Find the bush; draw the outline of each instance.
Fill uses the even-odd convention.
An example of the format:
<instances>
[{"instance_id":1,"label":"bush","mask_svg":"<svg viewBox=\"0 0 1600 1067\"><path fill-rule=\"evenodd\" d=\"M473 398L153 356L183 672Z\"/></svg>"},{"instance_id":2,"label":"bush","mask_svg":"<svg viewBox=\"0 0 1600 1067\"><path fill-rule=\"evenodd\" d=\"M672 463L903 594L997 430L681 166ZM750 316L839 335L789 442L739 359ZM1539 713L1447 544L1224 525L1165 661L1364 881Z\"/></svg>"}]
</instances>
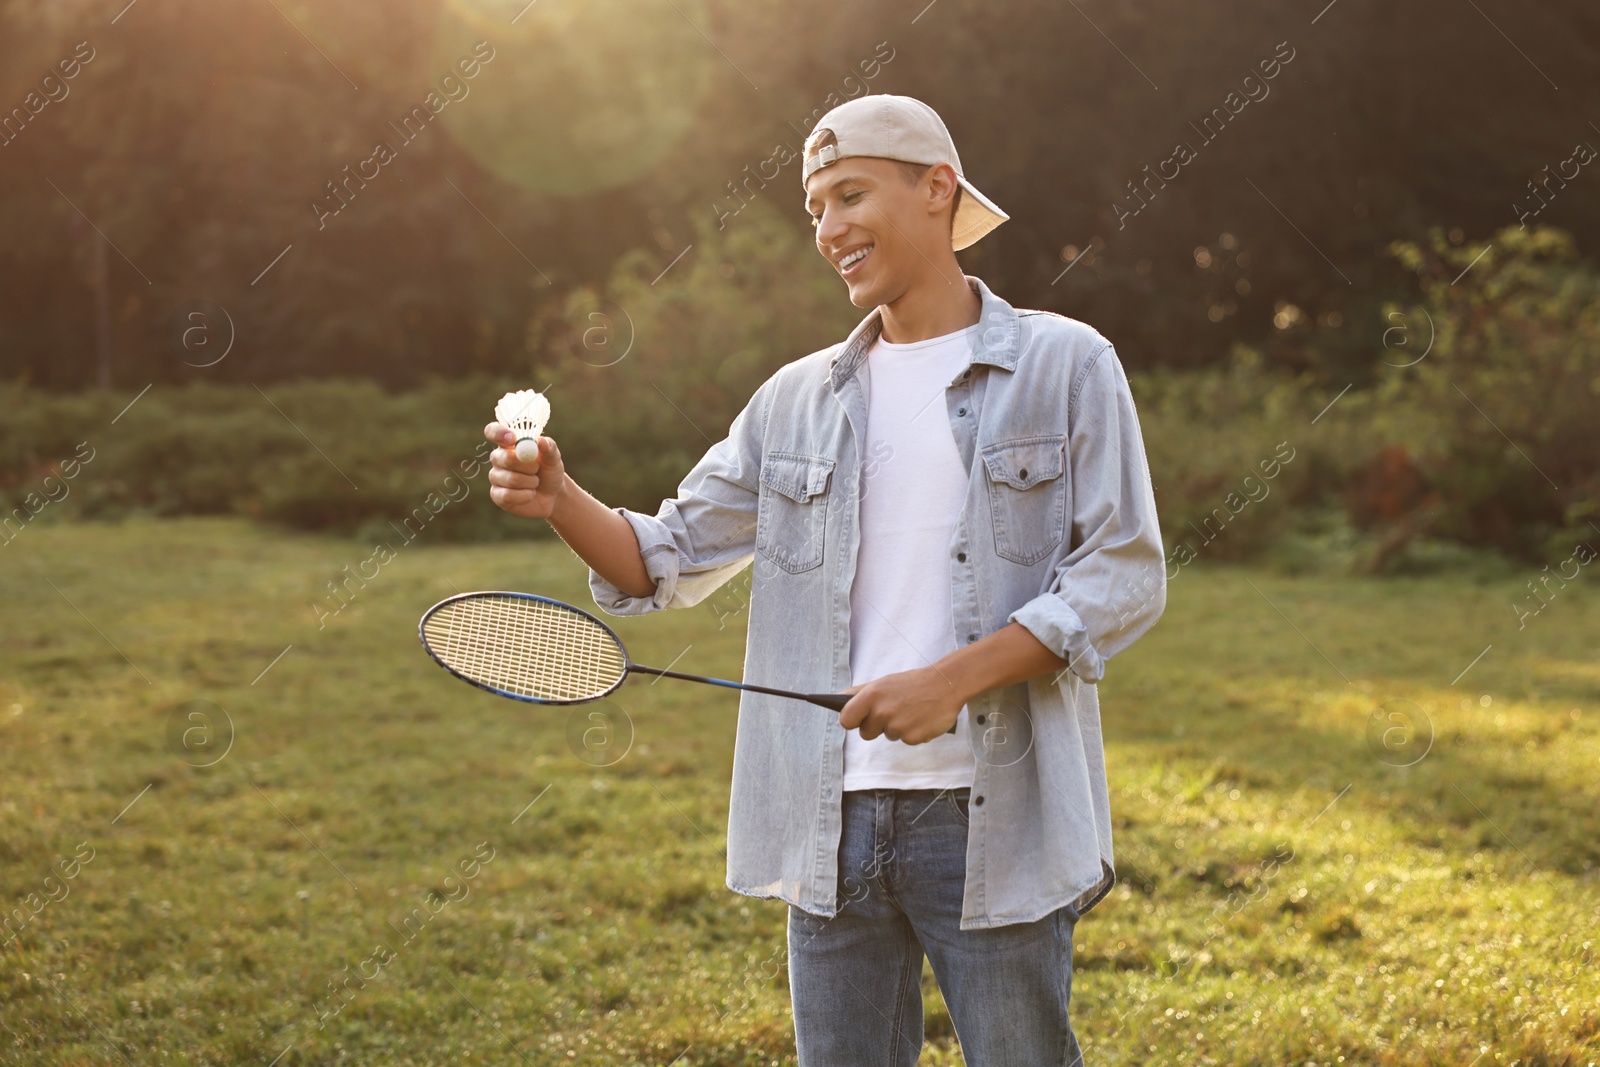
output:
<instances>
[{"instance_id":1,"label":"bush","mask_svg":"<svg viewBox=\"0 0 1600 1067\"><path fill-rule=\"evenodd\" d=\"M606 503L653 513L707 448L721 437L758 384L782 364L837 340L861 319L808 239L763 203L756 203L720 230L703 219L692 251L657 281L663 265L641 251L622 259L603 291L580 289L570 295L566 320L535 323L533 343L540 357L530 378L463 377L394 396L367 382L321 380L271 386L156 386L118 417L136 394L46 395L16 385L0 388L0 505L22 507L83 441L95 454L54 507L57 514L109 518L127 514L243 514L286 527L388 540L408 539L425 527L436 540L492 540L546 534L549 527L507 516L488 500L482 429L505 390L532 387L550 390L553 406L550 429L576 479ZM607 343L625 348L615 363Z\"/></svg>"},{"instance_id":2,"label":"bush","mask_svg":"<svg viewBox=\"0 0 1600 1067\"><path fill-rule=\"evenodd\" d=\"M1412 461L1421 486L1415 500L1414 530L1469 545L1488 546L1534 564L1567 557L1582 540L1600 546L1600 418L1600 274L1579 262L1571 235L1545 226L1528 230L1507 226L1494 235L1486 251L1451 245L1437 228L1431 232L1428 250L1413 242L1394 241L1389 252L1421 279L1424 303L1406 312L1391 304L1387 312L1410 331L1430 330L1432 349L1406 357L1415 363L1385 376L1378 386L1379 399L1425 415L1412 430L1420 445Z\"/></svg>"},{"instance_id":3,"label":"bush","mask_svg":"<svg viewBox=\"0 0 1600 1067\"><path fill-rule=\"evenodd\" d=\"M466 475L485 443L480 432L493 402L511 383L477 379L436 385L420 393L392 397L365 383L317 382L275 388L269 396L251 387L187 386L154 388L118 418L134 395L48 396L12 386L0 394L0 505L30 513L59 484L68 490L45 505L66 516L109 518L138 513L159 515L240 514L299 529L344 533L401 519L436 493L451 501L429 535L442 540L524 537L531 527L505 516L488 501L483 470ZM68 482L57 471L82 445L91 457Z\"/></svg>"},{"instance_id":4,"label":"bush","mask_svg":"<svg viewBox=\"0 0 1600 1067\"><path fill-rule=\"evenodd\" d=\"M1315 526L1322 521L1317 509L1337 504L1337 490L1360 468L1377 444L1352 431L1346 420L1309 421L1318 409L1308 397L1309 375L1267 371L1255 349L1236 345L1226 367L1187 372L1155 371L1130 375L1145 440L1166 552L1175 566L1194 559L1239 560L1255 558L1293 530Z\"/></svg>"},{"instance_id":5,"label":"bush","mask_svg":"<svg viewBox=\"0 0 1600 1067\"><path fill-rule=\"evenodd\" d=\"M608 504L653 513L777 366L840 340L861 318L805 234L758 200L720 229L703 219L692 250L663 274L666 256L636 251L620 261L604 288L572 291L563 315L530 325L531 376L460 378L395 396L370 383L327 381L252 387L157 386L127 409L134 394L45 396L21 386L0 386L0 500L15 527L46 507L63 516L242 514L296 529L359 534L365 539L493 540L547 534L548 526L507 517L488 500L481 428L506 389L549 388L554 406L550 430L576 480ZM1188 373L1160 370L1131 375L1170 560L1273 558L1289 569L1306 569L1318 557L1381 572L1445 565L1488 549L1533 562L1566 559L1580 541L1600 544L1600 276L1576 263L1571 238L1558 231L1505 229L1482 255L1433 233L1430 249L1395 241L1390 252L1422 280L1421 304L1385 304L1390 324L1373 387L1340 391L1342 379L1272 370L1254 349L1236 345L1227 366ZM92 457L69 483L58 476L59 464L86 448Z\"/></svg>"}]
</instances>

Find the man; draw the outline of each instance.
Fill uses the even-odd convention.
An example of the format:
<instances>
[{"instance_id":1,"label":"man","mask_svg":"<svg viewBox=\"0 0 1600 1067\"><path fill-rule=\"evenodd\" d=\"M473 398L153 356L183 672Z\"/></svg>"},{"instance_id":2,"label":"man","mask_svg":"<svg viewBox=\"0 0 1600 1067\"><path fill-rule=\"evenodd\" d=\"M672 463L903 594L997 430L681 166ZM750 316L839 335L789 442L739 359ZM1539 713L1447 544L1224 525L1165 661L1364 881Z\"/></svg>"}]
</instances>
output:
<instances>
[{"instance_id":1,"label":"man","mask_svg":"<svg viewBox=\"0 0 1600 1067\"><path fill-rule=\"evenodd\" d=\"M806 140L802 179L820 253L840 272L854 306L872 310L845 341L780 367L654 516L604 506L571 481L554 441L541 437L538 463L517 462L508 430L490 423L492 499L511 513L545 518L591 568L590 589L602 609L621 615L696 605L753 560L746 677L767 686L855 694L837 716L792 699L742 692L735 745L726 884L739 893L787 901L790 976L799 1059L805 1067L914 1065L922 1043L920 976L927 953L969 1066L998 1067L1082 1062L1068 1016L1073 925L1114 883L1108 798L1096 689L1105 662L1154 625L1165 605L1165 564L1138 420L1121 364L1108 341L1085 323L1048 312L1016 310L959 268L954 254L1008 218L967 181L943 121L922 101L875 93L830 110Z\"/></svg>"}]
</instances>

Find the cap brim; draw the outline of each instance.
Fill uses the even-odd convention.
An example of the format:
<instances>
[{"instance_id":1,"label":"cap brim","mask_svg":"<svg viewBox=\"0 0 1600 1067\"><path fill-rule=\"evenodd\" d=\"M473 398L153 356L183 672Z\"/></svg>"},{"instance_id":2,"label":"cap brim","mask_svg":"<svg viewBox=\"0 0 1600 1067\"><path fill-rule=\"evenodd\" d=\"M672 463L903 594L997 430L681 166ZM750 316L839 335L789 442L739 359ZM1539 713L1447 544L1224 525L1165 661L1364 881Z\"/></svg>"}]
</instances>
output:
<instances>
[{"instance_id":1,"label":"cap brim","mask_svg":"<svg viewBox=\"0 0 1600 1067\"><path fill-rule=\"evenodd\" d=\"M952 230L952 250L960 250L971 245L1010 217L963 177L958 176L958 181L963 190L963 196L957 210Z\"/></svg>"}]
</instances>

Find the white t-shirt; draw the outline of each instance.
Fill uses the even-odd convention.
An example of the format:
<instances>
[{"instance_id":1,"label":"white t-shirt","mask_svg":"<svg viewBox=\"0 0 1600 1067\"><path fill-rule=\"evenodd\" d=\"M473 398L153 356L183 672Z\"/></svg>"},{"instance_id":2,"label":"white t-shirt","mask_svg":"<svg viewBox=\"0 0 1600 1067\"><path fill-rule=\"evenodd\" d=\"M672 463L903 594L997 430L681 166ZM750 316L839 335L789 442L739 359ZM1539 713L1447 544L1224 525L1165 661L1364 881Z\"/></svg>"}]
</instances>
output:
<instances>
[{"instance_id":1,"label":"white t-shirt","mask_svg":"<svg viewBox=\"0 0 1600 1067\"><path fill-rule=\"evenodd\" d=\"M968 476L952 434L945 401L946 387L968 363L975 325L951 334L912 343L890 344L879 338L870 349L863 368L868 398L866 445L862 452L859 553L851 595L851 684L862 684L885 675L927 666L957 648L952 619L950 542L966 495ZM858 730L847 730L844 749L843 790L970 787L975 766L968 734L968 709L961 707L956 732L916 746L880 737L863 741Z\"/></svg>"}]
</instances>

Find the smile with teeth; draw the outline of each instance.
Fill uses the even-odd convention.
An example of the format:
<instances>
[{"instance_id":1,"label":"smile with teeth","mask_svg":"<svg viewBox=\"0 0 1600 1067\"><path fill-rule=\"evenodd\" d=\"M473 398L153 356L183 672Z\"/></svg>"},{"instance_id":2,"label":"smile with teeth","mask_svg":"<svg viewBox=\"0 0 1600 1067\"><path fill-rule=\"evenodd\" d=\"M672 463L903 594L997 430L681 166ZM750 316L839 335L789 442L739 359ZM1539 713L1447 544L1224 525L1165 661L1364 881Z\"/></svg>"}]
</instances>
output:
<instances>
[{"instance_id":1,"label":"smile with teeth","mask_svg":"<svg viewBox=\"0 0 1600 1067\"><path fill-rule=\"evenodd\" d=\"M853 268L871 252L873 246L868 245L849 254L839 261L839 268L842 274L848 275L852 272Z\"/></svg>"}]
</instances>

